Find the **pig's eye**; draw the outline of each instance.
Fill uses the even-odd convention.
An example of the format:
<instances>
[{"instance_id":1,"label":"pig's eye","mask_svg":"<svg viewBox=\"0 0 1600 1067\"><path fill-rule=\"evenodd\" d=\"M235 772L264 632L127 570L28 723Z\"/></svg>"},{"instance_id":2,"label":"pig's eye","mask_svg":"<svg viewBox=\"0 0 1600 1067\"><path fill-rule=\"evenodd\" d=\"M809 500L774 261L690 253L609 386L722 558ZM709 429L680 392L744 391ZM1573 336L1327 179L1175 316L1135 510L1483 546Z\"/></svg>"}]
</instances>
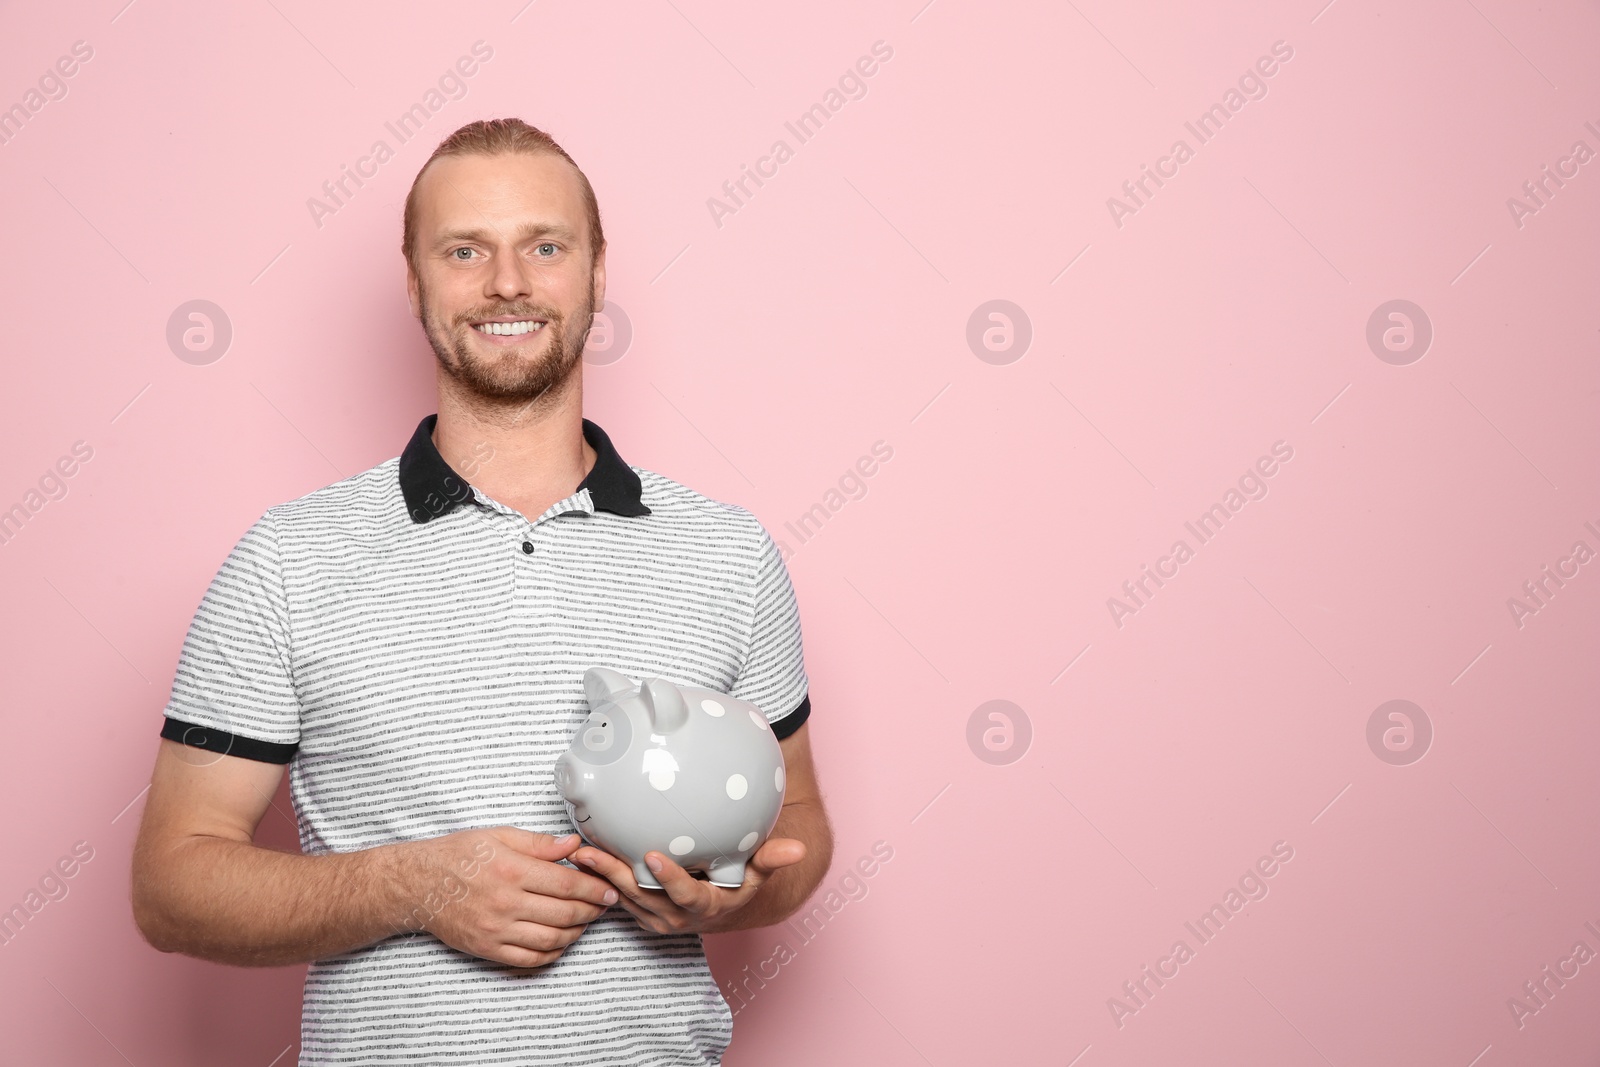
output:
<instances>
[{"instance_id":1,"label":"pig's eye","mask_svg":"<svg viewBox=\"0 0 1600 1067\"><path fill-rule=\"evenodd\" d=\"M608 765L625 757L631 748L632 732L629 719L626 714L604 714L594 711L581 725L574 739L574 745L585 763L594 766Z\"/></svg>"}]
</instances>

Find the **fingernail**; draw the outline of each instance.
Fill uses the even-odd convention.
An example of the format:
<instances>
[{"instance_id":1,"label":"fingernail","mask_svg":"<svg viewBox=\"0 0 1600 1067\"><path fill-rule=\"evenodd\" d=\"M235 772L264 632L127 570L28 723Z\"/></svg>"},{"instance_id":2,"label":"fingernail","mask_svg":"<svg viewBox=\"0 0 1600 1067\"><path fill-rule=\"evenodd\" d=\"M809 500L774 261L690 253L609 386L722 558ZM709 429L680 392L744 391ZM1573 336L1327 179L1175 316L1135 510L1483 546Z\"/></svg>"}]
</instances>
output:
<instances>
[{"instance_id":1,"label":"fingernail","mask_svg":"<svg viewBox=\"0 0 1600 1067\"><path fill-rule=\"evenodd\" d=\"M661 860L653 856L646 858L647 865L652 872L660 874L663 869L663 864Z\"/></svg>"},{"instance_id":2,"label":"fingernail","mask_svg":"<svg viewBox=\"0 0 1600 1067\"><path fill-rule=\"evenodd\" d=\"M558 845L565 845L571 842L577 835L570 833L555 839L554 843Z\"/></svg>"},{"instance_id":3,"label":"fingernail","mask_svg":"<svg viewBox=\"0 0 1600 1067\"><path fill-rule=\"evenodd\" d=\"M603 895L604 902L608 905L612 905L616 903L619 898L616 890L608 889Z\"/></svg>"},{"instance_id":4,"label":"fingernail","mask_svg":"<svg viewBox=\"0 0 1600 1067\"><path fill-rule=\"evenodd\" d=\"M594 867L596 864L596 860L591 856L583 856L578 858L580 862L587 866Z\"/></svg>"}]
</instances>

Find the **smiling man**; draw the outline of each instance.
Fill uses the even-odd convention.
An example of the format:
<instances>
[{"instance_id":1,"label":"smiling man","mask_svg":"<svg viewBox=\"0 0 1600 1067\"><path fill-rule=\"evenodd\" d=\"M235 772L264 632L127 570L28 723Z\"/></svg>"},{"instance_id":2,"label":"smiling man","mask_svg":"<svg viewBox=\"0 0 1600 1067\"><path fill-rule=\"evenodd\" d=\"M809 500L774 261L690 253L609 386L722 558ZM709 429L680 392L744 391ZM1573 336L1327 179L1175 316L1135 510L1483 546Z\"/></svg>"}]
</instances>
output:
<instances>
[{"instance_id":1,"label":"smiling man","mask_svg":"<svg viewBox=\"0 0 1600 1067\"><path fill-rule=\"evenodd\" d=\"M827 871L833 844L809 749L809 692L794 594L776 545L754 515L624 461L604 430L582 416L582 352L593 312L604 303L606 246L591 185L558 144L518 119L473 122L445 139L419 174L406 201L403 238L410 302L437 357L438 413L423 419L399 457L266 512L241 537L209 586L184 640L133 864L133 912L154 947L241 966L311 963L304 987L301 1064L716 1064L732 1036L732 1016L707 967L700 934L769 925L795 912ZM663 889L640 888L627 863L580 843L552 781L553 766L587 713L581 675L591 665L728 692L762 707L784 751L785 803L773 836L752 854L741 889L716 888L657 851L645 857ZM303 854L281 853L253 841L287 765Z\"/></svg>"}]
</instances>

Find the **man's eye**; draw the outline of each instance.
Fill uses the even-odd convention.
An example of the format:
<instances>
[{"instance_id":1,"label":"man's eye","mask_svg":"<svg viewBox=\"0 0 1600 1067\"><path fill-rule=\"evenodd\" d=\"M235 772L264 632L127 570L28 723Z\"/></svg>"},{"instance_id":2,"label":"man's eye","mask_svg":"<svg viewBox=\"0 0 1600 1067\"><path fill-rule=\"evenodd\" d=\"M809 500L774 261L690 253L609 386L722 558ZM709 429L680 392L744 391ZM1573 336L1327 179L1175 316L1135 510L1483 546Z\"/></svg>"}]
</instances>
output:
<instances>
[{"instance_id":1,"label":"man's eye","mask_svg":"<svg viewBox=\"0 0 1600 1067\"><path fill-rule=\"evenodd\" d=\"M557 247L553 243L545 242L536 247L538 250L547 257L555 254ZM548 249L548 253L543 252Z\"/></svg>"},{"instance_id":2,"label":"man's eye","mask_svg":"<svg viewBox=\"0 0 1600 1067\"><path fill-rule=\"evenodd\" d=\"M452 254L459 260L464 260L470 258L473 254L473 250L469 248L464 247L454 250Z\"/></svg>"}]
</instances>

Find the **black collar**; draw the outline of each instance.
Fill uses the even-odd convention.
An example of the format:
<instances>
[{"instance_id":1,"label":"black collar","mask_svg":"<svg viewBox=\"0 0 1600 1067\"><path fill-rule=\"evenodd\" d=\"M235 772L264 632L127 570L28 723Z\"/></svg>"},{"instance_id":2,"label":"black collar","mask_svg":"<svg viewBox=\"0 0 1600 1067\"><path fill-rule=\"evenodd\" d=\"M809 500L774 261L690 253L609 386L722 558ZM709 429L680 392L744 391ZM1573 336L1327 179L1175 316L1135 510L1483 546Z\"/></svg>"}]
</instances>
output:
<instances>
[{"instance_id":1,"label":"black collar","mask_svg":"<svg viewBox=\"0 0 1600 1067\"><path fill-rule=\"evenodd\" d=\"M415 523L424 523L474 499L471 485L452 469L439 453L431 437L438 418L435 413L422 419L398 462L398 480L409 513ZM619 456L605 432L593 422L582 419L582 433L596 454L595 464L576 489L588 489L595 508L628 517L644 516L652 513L641 501L642 486L639 477Z\"/></svg>"}]
</instances>

